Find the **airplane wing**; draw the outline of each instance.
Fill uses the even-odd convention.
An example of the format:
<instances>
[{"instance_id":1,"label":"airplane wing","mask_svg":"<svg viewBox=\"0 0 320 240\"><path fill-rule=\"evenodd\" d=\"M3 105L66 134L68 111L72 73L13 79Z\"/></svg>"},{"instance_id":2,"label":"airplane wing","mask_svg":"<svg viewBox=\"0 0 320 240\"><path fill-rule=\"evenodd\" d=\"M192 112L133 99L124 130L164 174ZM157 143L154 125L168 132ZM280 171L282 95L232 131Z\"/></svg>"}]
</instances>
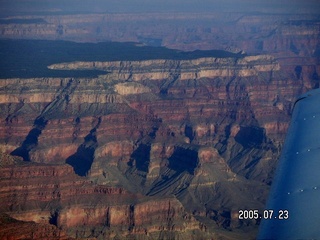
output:
<instances>
[{"instance_id":1,"label":"airplane wing","mask_svg":"<svg viewBox=\"0 0 320 240\"><path fill-rule=\"evenodd\" d=\"M262 219L257 239L320 239L320 88L309 92L299 97L295 103L291 122L276 172L265 211L261 215Z\"/></svg>"}]
</instances>

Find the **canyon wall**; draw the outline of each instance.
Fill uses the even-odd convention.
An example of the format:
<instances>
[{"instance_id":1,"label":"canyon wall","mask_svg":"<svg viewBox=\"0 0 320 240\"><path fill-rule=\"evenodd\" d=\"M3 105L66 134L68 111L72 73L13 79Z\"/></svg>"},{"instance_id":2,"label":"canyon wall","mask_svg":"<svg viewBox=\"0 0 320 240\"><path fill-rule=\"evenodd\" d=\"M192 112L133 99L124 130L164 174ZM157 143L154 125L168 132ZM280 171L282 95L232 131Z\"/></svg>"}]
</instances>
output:
<instances>
[{"instance_id":1,"label":"canyon wall","mask_svg":"<svg viewBox=\"0 0 320 240\"><path fill-rule=\"evenodd\" d=\"M29 164L15 160L19 165L13 166L9 164L1 167L1 198L3 202L1 206L1 212L8 212L13 220L4 215L1 216L1 224L0 236L10 238L27 236L31 235L33 239L45 238L50 239L67 239L67 234L79 238L111 238L117 235L125 237L129 235L156 236L167 232L174 235L181 231L200 231L201 226L190 214L186 213L182 205L175 198L165 198L161 199L145 198L140 195L130 193L119 187L108 187L104 185L97 185L86 179L77 176L70 165L59 165ZM30 226L28 230L12 232L9 227L25 227ZM35 229L41 229L38 233Z\"/></svg>"},{"instance_id":2,"label":"canyon wall","mask_svg":"<svg viewBox=\"0 0 320 240\"><path fill-rule=\"evenodd\" d=\"M229 229L250 228L253 235L257 221L241 221L237 219L239 209L253 208L262 210L274 169L289 122L290 111L296 95L308 88L308 82L297 78L283 78L280 64L274 57L267 55L258 55L238 58L204 58L192 60L164 60L58 63L48 67L55 70L66 70L99 69L109 73L95 78L57 78L1 79L1 150L3 154L1 172L1 197L7 204L2 205L1 211L20 221L32 221L42 224L53 224L74 238L93 237L128 237L132 235L148 237L171 236L189 238L196 232L204 237L217 232L216 228Z\"/></svg>"},{"instance_id":3,"label":"canyon wall","mask_svg":"<svg viewBox=\"0 0 320 240\"><path fill-rule=\"evenodd\" d=\"M102 70L106 73L95 77L25 77L0 79L0 196L4 203L0 207L0 238L44 238L43 232L48 232L47 238L56 239L76 238L81 239L195 239L225 239L254 238L260 220L238 220L239 209L263 209L275 168L289 124L292 107L297 96L306 91L319 86L319 21L315 15L267 15L234 13L226 14L177 14L173 16L165 13L157 15L118 14L50 15L37 16L41 21L20 23L33 16L16 16L1 24L1 38L52 39L86 41L136 41L138 49L143 45L160 45L183 50L208 49L225 49L238 53L235 57L206 57L191 59L158 59L106 61L61 61L46 66L53 71ZM9 229L20 227L25 230L14 232Z\"/></svg>"}]
</instances>

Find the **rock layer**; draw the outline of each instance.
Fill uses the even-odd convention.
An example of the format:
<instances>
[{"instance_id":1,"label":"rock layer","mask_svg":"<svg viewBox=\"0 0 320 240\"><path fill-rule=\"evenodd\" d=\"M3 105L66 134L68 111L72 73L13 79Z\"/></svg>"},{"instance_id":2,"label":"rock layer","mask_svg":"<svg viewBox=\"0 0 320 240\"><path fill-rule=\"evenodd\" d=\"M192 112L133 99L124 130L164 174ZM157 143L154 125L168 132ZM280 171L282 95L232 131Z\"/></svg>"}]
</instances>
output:
<instances>
[{"instance_id":1,"label":"rock layer","mask_svg":"<svg viewBox=\"0 0 320 240\"><path fill-rule=\"evenodd\" d=\"M1 198L4 202L1 206L1 212L8 212L13 218L23 222L13 220L1 222L4 227L0 234L14 236L14 233L10 233L8 224L26 226L30 225L31 229L25 232L26 236L35 228L48 230L48 232L34 234L34 239L45 237L52 239L61 239L67 235L57 230L55 226L73 236L78 238L95 237L111 237L119 234L124 236L128 234L145 235L153 235L168 231L172 234L181 231L200 231L200 225L191 214L187 213L181 204L175 198L151 199L138 194L133 194L120 187L109 187L105 185L95 185L88 179L75 175L71 166L65 165L50 165L27 163L20 162L20 166L7 165L1 168ZM8 218L3 215L3 219Z\"/></svg>"},{"instance_id":2,"label":"rock layer","mask_svg":"<svg viewBox=\"0 0 320 240\"><path fill-rule=\"evenodd\" d=\"M288 123L291 105L295 95L303 91L304 82L298 79L286 80L280 78L283 73L278 62L270 56L252 56L241 59L228 59L206 58L194 60L167 61L161 60L129 62L76 62L51 65L51 69L102 69L110 72L97 78L57 78L9 79L1 81L2 116L1 148L4 153L22 157L24 162L13 165L4 164L1 170L1 197L8 204L2 206L2 211L21 221L33 221L43 224L51 223L64 230L72 237L110 237L135 235L140 236L160 236L168 234L176 237L184 231L187 239L196 231L204 236L213 232L209 224L228 229L256 225L254 221L238 221L236 213L241 208L262 209L274 167Z\"/></svg>"},{"instance_id":3,"label":"rock layer","mask_svg":"<svg viewBox=\"0 0 320 240\"><path fill-rule=\"evenodd\" d=\"M1 218L2 237L27 237L36 232L40 234L34 238L43 238L42 232L48 230L50 238L83 238L192 239L199 236L205 239L218 238L254 238L259 220L238 220L238 209L257 209L262 211L277 159L280 153L289 122L292 107L296 97L301 93L319 86L319 26L313 16L297 15L276 16L264 15L243 15L238 13L223 15L177 15L174 19L206 19L208 26L196 24L178 28L167 36L164 28L156 28L163 45L183 49L203 49L222 48L237 52L246 51L248 56L241 54L234 58L208 57L188 60L166 59L149 59L138 61L94 61L58 62L47 67L53 71L66 70L102 70L106 73L97 77L71 77L13 78L0 80L0 196L4 203L0 206ZM146 41L147 36L134 36L128 30L138 17L143 22L151 16L98 14L94 15L59 15L45 16L43 23L13 24L1 25L3 38L23 38L99 40L104 39L128 41ZM93 26L99 21L110 24L111 30L114 22L126 26L112 33L101 29L92 37ZM17 226L32 226L32 230L24 235L10 235L10 224ZM76 23L80 18L85 27L80 31ZM180 35L182 40L177 40L176 34ZM223 22L218 27L216 21Z\"/></svg>"}]
</instances>

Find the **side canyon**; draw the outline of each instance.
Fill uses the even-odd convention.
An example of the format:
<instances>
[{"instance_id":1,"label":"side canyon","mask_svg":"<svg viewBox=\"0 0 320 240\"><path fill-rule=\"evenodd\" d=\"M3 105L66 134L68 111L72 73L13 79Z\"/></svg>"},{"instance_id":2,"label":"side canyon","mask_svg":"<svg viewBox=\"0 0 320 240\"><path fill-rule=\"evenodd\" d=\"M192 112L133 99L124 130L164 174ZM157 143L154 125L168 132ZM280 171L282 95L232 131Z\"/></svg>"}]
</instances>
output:
<instances>
[{"instance_id":1,"label":"side canyon","mask_svg":"<svg viewBox=\"0 0 320 240\"><path fill-rule=\"evenodd\" d=\"M29 55L25 58L6 58L4 47L1 51L0 111L0 239L215 239L254 239L260 220L238 220L239 209L257 209L262 212L289 124L292 108L297 96L311 89L319 87L320 21L319 16L302 14L283 15L230 13L226 16L222 14L178 14L174 16L163 13L157 15L119 14L98 14L69 15L15 16L0 22L3 47L24 40L25 52L36 51L43 61L33 65L18 61L34 62ZM95 42L110 41L122 41L117 48L122 57L114 57L112 51ZM48 60L54 40L59 40L61 49L54 62ZM83 46L100 46L99 58L86 53ZM72 50L79 53L76 59L70 59L61 54ZM71 43L60 40L76 41L85 43ZM72 76L73 73L87 73L79 76ZM49 47L35 48L34 44ZM132 50L120 53L122 48ZM81 18L83 28L78 27ZM26 70L20 68L25 63ZM161 55L162 50L169 54ZM183 23L187 18L188 26ZM62 48L69 44L71 48Z\"/></svg>"}]
</instances>

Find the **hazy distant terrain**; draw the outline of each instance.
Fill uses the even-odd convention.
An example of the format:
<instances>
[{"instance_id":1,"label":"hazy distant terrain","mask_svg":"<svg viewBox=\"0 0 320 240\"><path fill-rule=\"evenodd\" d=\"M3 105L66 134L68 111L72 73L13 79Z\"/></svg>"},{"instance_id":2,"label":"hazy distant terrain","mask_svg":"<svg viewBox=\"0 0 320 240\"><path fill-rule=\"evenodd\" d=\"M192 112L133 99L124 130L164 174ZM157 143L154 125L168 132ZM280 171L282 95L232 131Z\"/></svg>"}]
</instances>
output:
<instances>
[{"instance_id":1,"label":"hazy distant terrain","mask_svg":"<svg viewBox=\"0 0 320 240\"><path fill-rule=\"evenodd\" d=\"M96 12L108 12L112 13L119 12L125 13L136 12L210 12L248 12L281 13L311 13L316 14L318 13L319 3L317 0L309 0L305 1L297 0L285 0L279 1L273 0L269 1L255 0L202 0L196 1L188 0L184 1L180 0L171 1L167 0L162 1L156 0L155 1L139 0L126 1L124 0L119 1L113 0L103 1L105 0L94 0L90 1L80 0L69 0L65 1L59 0L55 1L51 0L47 0L41 1L37 0L21 1L17 0L13 1L5 0L1 0L1 4L2 14L9 14L13 12L18 13L23 13L30 12L34 13L47 12Z\"/></svg>"}]
</instances>

